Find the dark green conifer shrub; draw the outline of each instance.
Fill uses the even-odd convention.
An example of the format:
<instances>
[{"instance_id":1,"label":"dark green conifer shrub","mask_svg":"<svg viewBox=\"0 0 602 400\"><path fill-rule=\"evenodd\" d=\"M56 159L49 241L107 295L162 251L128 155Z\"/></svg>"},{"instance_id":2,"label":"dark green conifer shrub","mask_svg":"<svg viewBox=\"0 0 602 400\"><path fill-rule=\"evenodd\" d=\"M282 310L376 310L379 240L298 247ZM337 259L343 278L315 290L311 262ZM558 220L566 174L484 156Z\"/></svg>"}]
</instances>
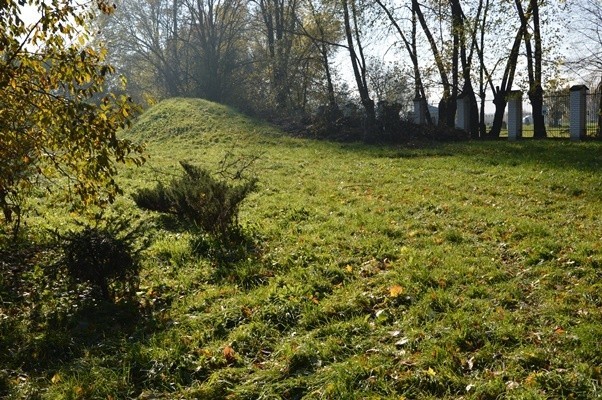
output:
<instances>
[{"instance_id":1,"label":"dark green conifer shrub","mask_svg":"<svg viewBox=\"0 0 602 400\"><path fill-rule=\"evenodd\" d=\"M141 234L138 229L129 227L126 220L112 220L102 227L85 225L83 229L78 231L71 231L62 236L63 261L68 277L76 282L89 284L98 290L104 299L113 300L116 295L123 296L132 295L138 287L138 279L140 267L139 256L140 249L136 249L135 242Z\"/></svg>"},{"instance_id":2,"label":"dark green conifer shrub","mask_svg":"<svg viewBox=\"0 0 602 400\"><path fill-rule=\"evenodd\" d=\"M180 222L189 224L213 236L224 238L236 230L239 207L248 194L256 189L257 179L249 179L237 186L215 179L206 169L184 162L180 163L185 172L182 176L172 180L167 186L160 183L154 188L140 190L132 196L138 207L148 210L175 215Z\"/></svg>"}]
</instances>

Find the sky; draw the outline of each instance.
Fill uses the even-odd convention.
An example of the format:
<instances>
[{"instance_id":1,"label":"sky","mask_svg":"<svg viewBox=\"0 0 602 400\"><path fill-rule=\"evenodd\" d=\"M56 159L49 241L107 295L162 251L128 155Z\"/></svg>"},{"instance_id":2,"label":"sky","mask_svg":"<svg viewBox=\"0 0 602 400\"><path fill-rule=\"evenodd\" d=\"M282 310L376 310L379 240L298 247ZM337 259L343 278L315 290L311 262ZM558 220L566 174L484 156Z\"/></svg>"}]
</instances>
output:
<instances>
[{"instance_id":1,"label":"sky","mask_svg":"<svg viewBox=\"0 0 602 400\"><path fill-rule=\"evenodd\" d=\"M35 7L33 7L29 5L24 5L26 6L22 6L22 10L21 15L23 19L26 23L34 23L39 15L36 10Z\"/></svg>"}]
</instances>

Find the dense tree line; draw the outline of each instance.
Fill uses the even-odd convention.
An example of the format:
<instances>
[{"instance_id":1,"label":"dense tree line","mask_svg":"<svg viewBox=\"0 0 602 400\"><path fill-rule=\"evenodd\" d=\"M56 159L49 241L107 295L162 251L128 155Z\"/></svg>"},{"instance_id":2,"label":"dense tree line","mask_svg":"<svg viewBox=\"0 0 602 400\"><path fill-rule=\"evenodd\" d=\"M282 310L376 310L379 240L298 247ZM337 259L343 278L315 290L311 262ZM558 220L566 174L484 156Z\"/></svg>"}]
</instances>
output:
<instances>
[{"instance_id":1,"label":"dense tree line","mask_svg":"<svg viewBox=\"0 0 602 400\"><path fill-rule=\"evenodd\" d=\"M353 102L360 108L366 134L376 131L380 105L396 103L395 109L410 112L413 99L427 104L430 98L440 98L434 115L426 114L427 121L449 128L454 128L458 99L469 99L471 137L499 136L509 92L520 87L525 91L533 109L535 137L546 137L542 109L547 79L558 78L563 59L559 49L565 27L562 17L578 11L582 17L599 13L601 6L597 1L583 0L569 3L561 0L407 0L162 0L128 1L120 0L113 16L103 20L101 30L109 45L113 62L125 74L138 98L157 99L170 96L194 96L234 105L242 109L273 116L322 115L331 122L350 109L348 103ZM496 107L492 126L485 125L485 109L488 101Z\"/></svg>"}]
</instances>

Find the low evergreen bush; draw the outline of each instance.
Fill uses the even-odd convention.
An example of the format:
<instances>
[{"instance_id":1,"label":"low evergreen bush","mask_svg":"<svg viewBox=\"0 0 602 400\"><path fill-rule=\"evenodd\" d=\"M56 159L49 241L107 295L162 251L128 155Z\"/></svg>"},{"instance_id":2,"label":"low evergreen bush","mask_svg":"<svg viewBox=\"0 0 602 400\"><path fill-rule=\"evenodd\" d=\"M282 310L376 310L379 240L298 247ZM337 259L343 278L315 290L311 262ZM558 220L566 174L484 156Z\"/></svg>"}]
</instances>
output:
<instances>
[{"instance_id":1,"label":"low evergreen bush","mask_svg":"<svg viewBox=\"0 0 602 400\"><path fill-rule=\"evenodd\" d=\"M184 162L180 163L185 172L182 176L172 180L167 186L161 183L154 188L140 190L132 196L139 208L174 215L182 223L189 224L215 237L224 238L230 235L238 226L238 213L240 204L256 187L257 179L248 179L243 183L237 186L215 179L206 169Z\"/></svg>"},{"instance_id":2,"label":"low evergreen bush","mask_svg":"<svg viewBox=\"0 0 602 400\"><path fill-rule=\"evenodd\" d=\"M130 227L129 222L124 219L105 222L105 226L93 226L85 225L80 231L71 231L61 236L63 255L62 263L69 278L76 283L88 284L99 291L105 300L113 300L116 295L123 296L132 295L138 287L138 279L140 267L139 256L140 249L136 247L135 243L141 235L140 229Z\"/></svg>"}]
</instances>

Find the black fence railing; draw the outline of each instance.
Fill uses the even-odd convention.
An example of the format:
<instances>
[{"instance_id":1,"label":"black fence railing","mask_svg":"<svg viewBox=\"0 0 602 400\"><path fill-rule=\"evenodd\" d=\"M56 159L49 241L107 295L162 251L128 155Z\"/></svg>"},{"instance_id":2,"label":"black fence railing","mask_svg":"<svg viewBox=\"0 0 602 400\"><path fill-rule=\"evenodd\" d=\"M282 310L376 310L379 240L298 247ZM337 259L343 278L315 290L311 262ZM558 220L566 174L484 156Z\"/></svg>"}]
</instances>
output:
<instances>
[{"instance_id":1,"label":"black fence railing","mask_svg":"<svg viewBox=\"0 0 602 400\"><path fill-rule=\"evenodd\" d=\"M544 104L543 111L545 120L546 130L548 137L553 137L566 138L570 137L570 94L564 94L548 95L544 97Z\"/></svg>"},{"instance_id":2,"label":"black fence railing","mask_svg":"<svg viewBox=\"0 0 602 400\"><path fill-rule=\"evenodd\" d=\"M601 103L602 91L599 90L588 93L586 99L586 129L588 137L602 137L601 126L602 120L601 111Z\"/></svg>"},{"instance_id":3,"label":"black fence railing","mask_svg":"<svg viewBox=\"0 0 602 400\"><path fill-rule=\"evenodd\" d=\"M544 95L543 111L547 136L551 138L570 138L571 109L570 104L571 96L568 91L565 93L549 95ZM586 93L585 100L586 100L585 109L586 136L590 138L595 138L602 139L602 88ZM529 138L533 137L533 120L532 111L527 103L523 103L522 122L522 137ZM507 125L508 117L506 112L503 121L501 136L505 138L508 134ZM485 116L485 124L489 130L493 121L493 114L489 114Z\"/></svg>"},{"instance_id":4,"label":"black fence railing","mask_svg":"<svg viewBox=\"0 0 602 400\"><path fill-rule=\"evenodd\" d=\"M571 115L570 108L570 94L548 95L544 97L544 107L543 109L545 120L547 136L553 138L570 138L570 119ZM587 137L602 137L601 127L602 123L601 113L601 103L602 91L587 92L586 99L586 133ZM523 137L533 137L533 119L530 113L531 109L523 109Z\"/></svg>"}]
</instances>

